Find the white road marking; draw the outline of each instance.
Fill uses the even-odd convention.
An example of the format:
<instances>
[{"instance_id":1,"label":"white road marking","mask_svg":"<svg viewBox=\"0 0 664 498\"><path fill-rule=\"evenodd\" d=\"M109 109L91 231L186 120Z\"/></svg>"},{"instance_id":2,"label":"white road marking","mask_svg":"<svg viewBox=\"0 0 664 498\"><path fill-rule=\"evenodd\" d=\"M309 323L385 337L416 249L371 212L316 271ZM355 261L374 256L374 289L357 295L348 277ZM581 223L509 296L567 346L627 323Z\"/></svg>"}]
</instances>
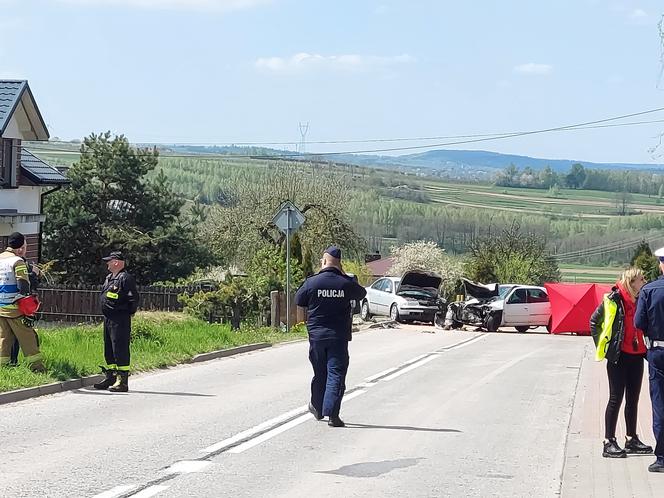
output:
<instances>
[{"instance_id":1,"label":"white road marking","mask_svg":"<svg viewBox=\"0 0 664 498\"><path fill-rule=\"evenodd\" d=\"M311 414L306 414L299 417L273 429L257 437L230 449L227 453L232 453L236 454L241 453L262 443L292 428L305 422L311 418ZM357 390L342 399L344 402L354 398L366 392L366 390Z\"/></svg>"},{"instance_id":2,"label":"white road marking","mask_svg":"<svg viewBox=\"0 0 664 498\"><path fill-rule=\"evenodd\" d=\"M138 486L132 485L120 485L102 493L96 495L92 498L114 498L122 495L129 491Z\"/></svg>"},{"instance_id":3,"label":"white road marking","mask_svg":"<svg viewBox=\"0 0 664 498\"><path fill-rule=\"evenodd\" d=\"M203 453L212 453L233 445L238 442L251 437L276 425L278 425L296 416L307 412L308 408L307 406L302 406L260 424L252 428L246 430L222 441L212 445L202 450ZM314 417L310 413L309 417Z\"/></svg>"},{"instance_id":4,"label":"white road marking","mask_svg":"<svg viewBox=\"0 0 664 498\"><path fill-rule=\"evenodd\" d=\"M398 370L401 367L395 367L388 369L381 372L365 379L365 382L371 383L376 380L382 377Z\"/></svg>"},{"instance_id":5,"label":"white road marking","mask_svg":"<svg viewBox=\"0 0 664 498\"><path fill-rule=\"evenodd\" d=\"M382 379L384 381L389 381L394 379L402 375L422 366L438 358L436 355L432 355L418 362L414 363L409 366L398 371Z\"/></svg>"},{"instance_id":6,"label":"white road marking","mask_svg":"<svg viewBox=\"0 0 664 498\"><path fill-rule=\"evenodd\" d=\"M201 472L212 463L208 461L196 460L190 461L182 460L184 461L179 461L169 467L165 471L166 473L175 474L181 474L197 472Z\"/></svg>"},{"instance_id":7,"label":"white road marking","mask_svg":"<svg viewBox=\"0 0 664 498\"><path fill-rule=\"evenodd\" d=\"M136 498L149 498L169 488L169 486L157 485L153 485L143 490L138 493L130 496Z\"/></svg>"}]
</instances>

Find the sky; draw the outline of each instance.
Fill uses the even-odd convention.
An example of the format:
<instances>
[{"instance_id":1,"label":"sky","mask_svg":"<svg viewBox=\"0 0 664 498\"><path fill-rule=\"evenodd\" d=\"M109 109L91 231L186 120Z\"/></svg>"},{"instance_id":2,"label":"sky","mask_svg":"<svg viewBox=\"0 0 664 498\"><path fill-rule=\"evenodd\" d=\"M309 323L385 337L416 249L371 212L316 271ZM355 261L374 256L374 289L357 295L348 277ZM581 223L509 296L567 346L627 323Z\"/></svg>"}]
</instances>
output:
<instances>
[{"instance_id":1,"label":"sky","mask_svg":"<svg viewBox=\"0 0 664 498\"><path fill-rule=\"evenodd\" d=\"M557 127L664 107L663 49L657 25L664 11L662 0L558 0L554 1L511 0L439 1L419 0L41 0L0 0L0 79L27 79L53 138L75 139L106 130L126 135L133 142L188 143L299 142L299 123L309 123L307 152L366 150L447 142L433 141L313 144L317 141L383 139L499 133ZM664 150L652 151L664 130L664 123L554 133L447 147L600 162L664 163ZM643 116L637 120L664 120L664 111Z\"/></svg>"}]
</instances>

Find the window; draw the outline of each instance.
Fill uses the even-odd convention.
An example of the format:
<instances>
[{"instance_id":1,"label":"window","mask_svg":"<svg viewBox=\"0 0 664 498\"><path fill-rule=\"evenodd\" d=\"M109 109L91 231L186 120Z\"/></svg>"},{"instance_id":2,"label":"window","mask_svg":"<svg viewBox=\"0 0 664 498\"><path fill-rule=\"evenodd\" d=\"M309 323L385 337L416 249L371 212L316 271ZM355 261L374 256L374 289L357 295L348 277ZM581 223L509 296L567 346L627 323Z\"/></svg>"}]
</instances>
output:
<instances>
[{"instance_id":1,"label":"window","mask_svg":"<svg viewBox=\"0 0 664 498\"><path fill-rule=\"evenodd\" d=\"M19 154L21 141L16 139L0 139L0 186L5 187L18 187L17 183L19 164Z\"/></svg>"},{"instance_id":2,"label":"window","mask_svg":"<svg viewBox=\"0 0 664 498\"><path fill-rule=\"evenodd\" d=\"M549 302L548 296L544 290L538 289L528 289L528 303L540 303Z\"/></svg>"},{"instance_id":3,"label":"window","mask_svg":"<svg viewBox=\"0 0 664 498\"><path fill-rule=\"evenodd\" d=\"M392 293L393 291L393 282L390 280L385 279L386 285L381 289L388 293Z\"/></svg>"},{"instance_id":4,"label":"window","mask_svg":"<svg viewBox=\"0 0 664 498\"><path fill-rule=\"evenodd\" d=\"M380 279L378 280L372 284L371 288L377 290L382 290L382 287L385 281L385 279Z\"/></svg>"},{"instance_id":5,"label":"window","mask_svg":"<svg viewBox=\"0 0 664 498\"><path fill-rule=\"evenodd\" d=\"M526 289L516 289L512 294L507 302L509 303L507 304L525 304L527 301L527 293Z\"/></svg>"}]
</instances>

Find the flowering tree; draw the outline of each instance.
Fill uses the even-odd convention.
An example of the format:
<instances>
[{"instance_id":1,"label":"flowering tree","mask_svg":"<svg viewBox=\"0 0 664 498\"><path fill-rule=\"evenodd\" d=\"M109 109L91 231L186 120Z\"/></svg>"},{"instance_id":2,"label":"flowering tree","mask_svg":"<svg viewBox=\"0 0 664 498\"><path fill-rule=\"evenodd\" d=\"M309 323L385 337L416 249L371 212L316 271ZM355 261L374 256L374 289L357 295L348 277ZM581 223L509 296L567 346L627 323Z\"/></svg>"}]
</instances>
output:
<instances>
[{"instance_id":1,"label":"flowering tree","mask_svg":"<svg viewBox=\"0 0 664 498\"><path fill-rule=\"evenodd\" d=\"M392 248L391 254L394 259L394 263L390 271L391 274L401 276L408 271L419 270L434 272L441 276L443 280L442 286L442 290L444 294L448 295L453 293L462 274L462 266L460 262L446 254L444 250L431 241L417 241Z\"/></svg>"}]
</instances>

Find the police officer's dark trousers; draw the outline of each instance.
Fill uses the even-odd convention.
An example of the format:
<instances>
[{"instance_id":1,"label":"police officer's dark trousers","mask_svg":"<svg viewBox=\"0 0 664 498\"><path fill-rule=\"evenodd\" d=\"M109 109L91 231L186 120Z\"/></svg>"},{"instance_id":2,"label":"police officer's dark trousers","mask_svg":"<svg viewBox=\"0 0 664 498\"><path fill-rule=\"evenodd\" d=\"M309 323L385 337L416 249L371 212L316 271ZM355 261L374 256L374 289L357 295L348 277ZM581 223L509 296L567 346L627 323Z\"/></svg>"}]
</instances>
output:
<instances>
[{"instance_id":1,"label":"police officer's dark trousers","mask_svg":"<svg viewBox=\"0 0 664 498\"><path fill-rule=\"evenodd\" d=\"M653 415L653 428L656 444L654 452L658 463L664 464L664 348L656 347L648 350L647 355L647 359L649 367L649 384Z\"/></svg>"},{"instance_id":2,"label":"police officer's dark trousers","mask_svg":"<svg viewBox=\"0 0 664 498\"><path fill-rule=\"evenodd\" d=\"M314 371L314 375L311 385L311 403L322 415L335 417L339 416L342 398L345 391L345 380L349 364L348 340L329 339L327 340L310 340L309 358Z\"/></svg>"},{"instance_id":3,"label":"police officer's dark trousers","mask_svg":"<svg viewBox=\"0 0 664 498\"><path fill-rule=\"evenodd\" d=\"M109 369L121 371L129 371L130 367L130 343L131 315L128 313L114 313L105 316L104 321L104 350L105 360Z\"/></svg>"}]
</instances>

